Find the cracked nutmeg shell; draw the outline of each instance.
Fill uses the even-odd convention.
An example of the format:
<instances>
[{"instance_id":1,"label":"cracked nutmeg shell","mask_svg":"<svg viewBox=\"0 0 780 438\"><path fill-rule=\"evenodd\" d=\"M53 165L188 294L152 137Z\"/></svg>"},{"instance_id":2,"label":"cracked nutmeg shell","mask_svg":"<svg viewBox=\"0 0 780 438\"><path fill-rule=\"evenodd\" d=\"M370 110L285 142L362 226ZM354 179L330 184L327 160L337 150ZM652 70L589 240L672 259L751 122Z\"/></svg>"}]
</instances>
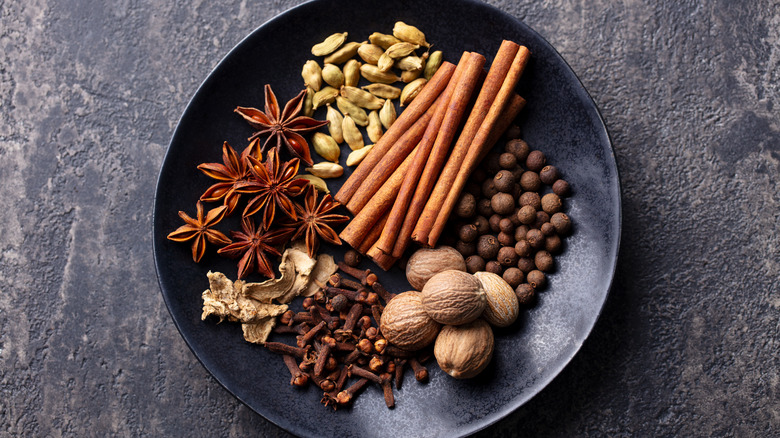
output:
<instances>
[{"instance_id":1,"label":"cracked nutmeg shell","mask_svg":"<svg viewBox=\"0 0 780 438\"><path fill-rule=\"evenodd\" d=\"M446 270L431 277L422 289L422 302L425 310L430 317L441 324L458 325L472 322L482 314L487 304L486 294L479 280L471 274L457 270Z\"/></svg>"},{"instance_id":2,"label":"cracked nutmeg shell","mask_svg":"<svg viewBox=\"0 0 780 438\"><path fill-rule=\"evenodd\" d=\"M390 343L404 350L413 351L421 349L430 344L436 339L441 326L429 316L423 309L421 292L409 291L397 295L388 302L380 318L380 331Z\"/></svg>"},{"instance_id":3,"label":"cracked nutmeg shell","mask_svg":"<svg viewBox=\"0 0 780 438\"><path fill-rule=\"evenodd\" d=\"M474 377L484 370L491 361L494 347L494 336L490 326L484 319L478 319L470 323L457 326L447 325L442 328L436 340L434 347L434 355L441 369L451 376L457 379L465 379Z\"/></svg>"}]
</instances>

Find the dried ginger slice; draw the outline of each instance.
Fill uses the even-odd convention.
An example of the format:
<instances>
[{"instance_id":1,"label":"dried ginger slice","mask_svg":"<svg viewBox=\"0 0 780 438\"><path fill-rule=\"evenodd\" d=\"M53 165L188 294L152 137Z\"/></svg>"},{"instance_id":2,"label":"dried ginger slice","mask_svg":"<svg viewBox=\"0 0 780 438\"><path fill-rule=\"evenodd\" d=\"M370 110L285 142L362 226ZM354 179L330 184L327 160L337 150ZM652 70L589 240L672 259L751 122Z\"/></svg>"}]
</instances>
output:
<instances>
[{"instance_id":1,"label":"dried ginger slice","mask_svg":"<svg viewBox=\"0 0 780 438\"><path fill-rule=\"evenodd\" d=\"M300 241L297 241L292 247L287 249L284 253L289 255L290 259L294 261L296 275L291 288L286 294L277 300L281 303L289 303L303 291L307 287L310 282L310 277L317 264L317 259L309 257L305 246L302 246Z\"/></svg>"},{"instance_id":2,"label":"dried ginger slice","mask_svg":"<svg viewBox=\"0 0 780 438\"><path fill-rule=\"evenodd\" d=\"M261 302L243 295L242 291L245 285L243 281L232 282L223 273L210 271L206 274L209 280L210 288L202 293L203 304L202 321L210 315L218 316L221 322L225 319L236 322L249 323L257 323L267 318L272 318L285 312L289 306Z\"/></svg>"},{"instance_id":3,"label":"dried ginger slice","mask_svg":"<svg viewBox=\"0 0 780 438\"><path fill-rule=\"evenodd\" d=\"M310 276L310 280L305 291L302 292L302 296L307 297L314 295L319 290L322 285L326 284L329 278L337 271L338 267L333 257L327 254L320 254L317 258L317 262Z\"/></svg>"},{"instance_id":4,"label":"dried ginger slice","mask_svg":"<svg viewBox=\"0 0 780 438\"><path fill-rule=\"evenodd\" d=\"M285 296L293 285L296 274L295 264L286 250L283 255L279 268L281 275L279 278L269 280L259 283L247 283L243 285L242 294L264 303L271 303L271 300Z\"/></svg>"},{"instance_id":5,"label":"dried ginger slice","mask_svg":"<svg viewBox=\"0 0 780 438\"><path fill-rule=\"evenodd\" d=\"M267 317L257 323L249 324L242 324L242 329L245 340L251 343L256 343L261 344L265 343L276 324L276 317Z\"/></svg>"}]
</instances>

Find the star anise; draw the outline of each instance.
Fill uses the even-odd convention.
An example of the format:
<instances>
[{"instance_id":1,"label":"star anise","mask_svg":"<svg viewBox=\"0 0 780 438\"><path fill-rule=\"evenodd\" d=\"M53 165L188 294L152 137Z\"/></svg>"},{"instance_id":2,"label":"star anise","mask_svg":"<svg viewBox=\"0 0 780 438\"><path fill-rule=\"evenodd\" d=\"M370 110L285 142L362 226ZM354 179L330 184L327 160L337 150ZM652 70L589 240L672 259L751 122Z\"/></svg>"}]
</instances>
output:
<instances>
[{"instance_id":1,"label":"star anise","mask_svg":"<svg viewBox=\"0 0 780 438\"><path fill-rule=\"evenodd\" d=\"M194 219L182 211L179 211L179 216L187 223L169 234L167 238L173 241L180 242L184 242L193 239L192 248L192 253L193 259L197 264L205 253L206 243L206 239L213 244L229 245L232 241L221 232L211 228L222 220L226 213L227 207L223 205L211 210L204 216L204 210L202 202L198 201L196 205L197 215L197 219Z\"/></svg>"},{"instance_id":2,"label":"star anise","mask_svg":"<svg viewBox=\"0 0 780 438\"><path fill-rule=\"evenodd\" d=\"M282 254L276 247L286 242L294 230L290 228L282 227L267 231L264 227L256 227L254 220L250 217L243 217L241 225L243 231L231 231L231 235L235 242L220 249L217 253L233 258L241 257L238 263L238 280L255 271L269 278L275 278L275 274L267 258L267 253L278 257Z\"/></svg>"},{"instance_id":3,"label":"star anise","mask_svg":"<svg viewBox=\"0 0 780 438\"><path fill-rule=\"evenodd\" d=\"M287 103L281 113L277 99L270 85L265 85L265 112L250 107L238 107L234 110L239 114L254 128L258 130L251 136L249 140L268 134L269 136L262 148L263 153L271 146L279 150L283 143L290 153L299 158L309 165L313 164L308 143L301 134L314 130L327 124L327 121L319 121L309 117L299 116L307 90L301 91L298 95Z\"/></svg>"},{"instance_id":4,"label":"star anise","mask_svg":"<svg viewBox=\"0 0 780 438\"><path fill-rule=\"evenodd\" d=\"M219 181L207 189L200 198L201 201L212 202L222 200L227 209L226 215L230 216L238 203L240 194L234 190L236 184L246 180L249 175L247 163L247 157L251 156L260 160L261 154L258 140L253 140L244 150L239 157L234 149L226 142L223 143L223 154L222 159L224 164L218 163L202 163L197 168L210 177Z\"/></svg>"},{"instance_id":5,"label":"star anise","mask_svg":"<svg viewBox=\"0 0 780 438\"><path fill-rule=\"evenodd\" d=\"M265 163L261 162L252 156L248 156L249 168L251 175L250 179L236 184L235 189L238 193L257 194L248 203L243 213L245 217L253 215L262 209L263 227L268 228L273 223L277 206L288 216L293 219L297 218L294 205L290 198L300 195L308 184L307 180L295 178L299 168L300 160L295 158L281 164L278 155L275 150L270 150Z\"/></svg>"},{"instance_id":6,"label":"star anise","mask_svg":"<svg viewBox=\"0 0 780 438\"><path fill-rule=\"evenodd\" d=\"M295 240L304 236L309 257L314 257L318 249L321 238L333 244L340 245L341 241L336 233L331 226L349 221L349 217L337 214L328 214L340 205L337 201L333 200L330 194L325 195L319 203L317 203L317 192L313 186L309 185L306 190L303 206L295 202L295 208L298 216L298 220L294 222L295 232L291 240Z\"/></svg>"}]
</instances>

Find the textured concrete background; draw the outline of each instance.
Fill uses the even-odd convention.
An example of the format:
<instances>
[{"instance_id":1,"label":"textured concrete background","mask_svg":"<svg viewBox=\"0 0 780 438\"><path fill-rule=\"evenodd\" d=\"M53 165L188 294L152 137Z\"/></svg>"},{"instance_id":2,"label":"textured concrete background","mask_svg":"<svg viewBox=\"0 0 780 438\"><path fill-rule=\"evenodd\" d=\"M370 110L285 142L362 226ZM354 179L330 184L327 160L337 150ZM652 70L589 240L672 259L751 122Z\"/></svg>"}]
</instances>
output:
<instances>
[{"instance_id":1,"label":"textured concrete background","mask_svg":"<svg viewBox=\"0 0 780 438\"><path fill-rule=\"evenodd\" d=\"M592 335L568 368L529 404L478 436L768 436L780 433L780 268L780 91L780 6L776 1L552 0L515 2L491 0L494 5L524 21L548 39L572 65L600 107L614 141L623 186L624 230L616 286ZM184 105L217 61L255 26L299 2L291 1L254 2L227 0L221 2L0 0L0 313L0 436L179 435L214 436L287 435L241 404L213 380L186 347L166 311L156 281L151 253L150 224L155 179L168 141Z\"/></svg>"}]
</instances>

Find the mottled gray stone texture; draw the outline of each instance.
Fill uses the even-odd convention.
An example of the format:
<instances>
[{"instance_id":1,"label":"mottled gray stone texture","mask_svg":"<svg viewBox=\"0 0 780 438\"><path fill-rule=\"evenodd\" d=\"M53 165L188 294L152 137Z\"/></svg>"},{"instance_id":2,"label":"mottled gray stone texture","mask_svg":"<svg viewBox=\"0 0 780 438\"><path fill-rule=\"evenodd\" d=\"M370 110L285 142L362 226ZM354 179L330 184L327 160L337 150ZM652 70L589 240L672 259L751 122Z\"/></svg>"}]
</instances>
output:
<instances>
[{"instance_id":1,"label":"mottled gray stone texture","mask_svg":"<svg viewBox=\"0 0 780 438\"><path fill-rule=\"evenodd\" d=\"M477 436L776 436L780 431L780 236L780 85L780 5L775 1L568 0L492 1L493 5L522 20L545 36L574 68L600 108L613 138L623 191L623 235L615 287L590 338L564 372L527 405ZM174 126L197 86L228 50L259 24L299 2L291 1L254 2L227 0L221 2L0 0L0 401L0 436L287 436L223 390L189 351L163 304L153 266L150 226L156 177Z\"/></svg>"}]
</instances>

